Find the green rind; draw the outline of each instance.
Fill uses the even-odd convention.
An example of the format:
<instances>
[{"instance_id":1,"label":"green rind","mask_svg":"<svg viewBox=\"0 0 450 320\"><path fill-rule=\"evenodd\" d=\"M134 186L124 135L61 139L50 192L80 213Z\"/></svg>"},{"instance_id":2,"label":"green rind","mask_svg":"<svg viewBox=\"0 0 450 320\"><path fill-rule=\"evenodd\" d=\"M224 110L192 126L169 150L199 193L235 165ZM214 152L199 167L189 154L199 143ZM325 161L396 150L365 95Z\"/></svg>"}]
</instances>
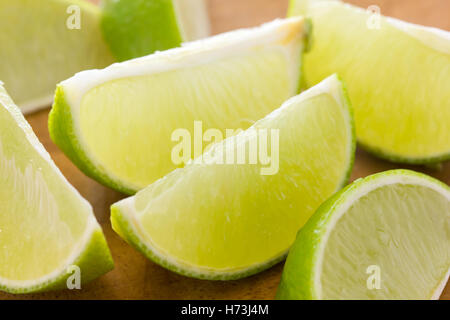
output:
<instances>
[{"instance_id":1,"label":"green rind","mask_svg":"<svg viewBox=\"0 0 450 320\"><path fill-rule=\"evenodd\" d=\"M86 154L80 144L75 132L71 109L66 100L63 87L59 84L56 90L54 103L49 116L49 121L48 125L51 138L62 150L76 166L88 176L106 186L128 195L133 195L136 191L128 188L112 180L104 172L106 171L97 168Z\"/></svg>"},{"instance_id":2,"label":"green rind","mask_svg":"<svg viewBox=\"0 0 450 320\"><path fill-rule=\"evenodd\" d=\"M300 55L300 59L301 63L300 68L300 77L298 85L297 93L299 93L307 89L308 87L304 71L304 54L311 50L312 42L312 37L313 27L312 20L309 18L305 18L304 23L303 49Z\"/></svg>"},{"instance_id":3,"label":"green rind","mask_svg":"<svg viewBox=\"0 0 450 320\"><path fill-rule=\"evenodd\" d=\"M358 179L334 195L322 204L306 224L298 233L297 238L288 255L278 290L275 298L281 300L315 300L319 298L314 285L315 268L320 249L321 243L327 230L329 221L336 212L340 205L346 202L350 195L362 185L369 184L378 179L383 177L395 175L404 176L413 176L425 179L450 191L450 187L442 182L427 175L410 170L400 169L396 169L375 174L362 179Z\"/></svg>"},{"instance_id":4,"label":"green rind","mask_svg":"<svg viewBox=\"0 0 450 320\"><path fill-rule=\"evenodd\" d=\"M227 271L221 274L218 271L214 272L202 272L190 270L188 267L184 268L174 264L167 259L161 258L151 247L146 245L137 235L136 231L131 222L117 204L111 205L111 221L113 230L129 244L149 259L159 265L171 271L184 276L206 280L235 280L247 277L263 271L282 261L286 257L287 252L279 256L261 264L245 269L233 272ZM356 135L352 109L345 84L339 76L337 76L342 88L341 92L344 103L344 110L348 112L349 123L351 134L351 142L350 157L347 169L345 173L341 184L338 190L347 184L353 168L355 158L356 142Z\"/></svg>"},{"instance_id":5,"label":"green rind","mask_svg":"<svg viewBox=\"0 0 450 320\"><path fill-rule=\"evenodd\" d=\"M348 168L342 183L340 189L347 185L350 179L354 164L355 160L356 152L356 129L352 104L350 100L347 87L345 81L341 78L339 74L336 75L341 85L342 91L342 99L343 97L345 107L349 117L349 122L351 133L351 150Z\"/></svg>"},{"instance_id":6,"label":"green rind","mask_svg":"<svg viewBox=\"0 0 450 320\"><path fill-rule=\"evenodd\" d=\"M89 241L82 253L71 265L75 265L79 267L81 271L81 284L86 284L106 273L110 271L114 268L114 263L104 236L100 227L97 227L93 232ZM58 290L67 289L67 280L71 275L66 270L62 270L60 274L54 278L34 286L26 288L13 288L0 285L0 291L4 291L8 293L17 294L23 294L44 292Z\"/></svg>"},{"instance_id":7,"label":"green rind","mask_svg":"<svg viewBox=\"0 0 450 320\"><path fill-rule=\"evenodd\" d=\"M171 0L104 0L102 4L102 15L101 26L104 38L109 45L112 52L119 61L122 61L150 54L158 50L164 50L179 46L183 40L178 26L174 8Z\"/></svg>"},{"instance_id":8,"label":"green rind","mask_svg":"<svg viewBox=\"0 0 450 320\"><path fill-rule=\"evenodd\" d=\"M379 158L389 161L393 163L415 165L427 165L438 164L450 160L450 153L441 155L438 155L434 157L419 158L413 157L407 157L395 154L389 153L379 148L373 147L358 141L358 144L365 150L371 154Z\"/></svg>"},{"instance_id":9,"label":"green rind","mask_svg":"<svg viewBox=\"0 0 450 320\"><path fill-rule=\"evenodd\" d=\"M358 138L357 140L358 144L365 150L371 154L377 157L391 162L400 164L421 165L425 165L439 163L444 162L450 160L450 151L447 153L443 153L435 156L429 157L414 157L398 154L387 152L379 147L371 146L366 143L362 143ZM322 0L290 0L288 8L287 17L291 17L296 16L300 14L303 15L308 16L308 9L307 11L308 2L313 1L318 2ZM311 48L314 44L314 39L312 33L309 41L309 45ZM311 20L313 18L307 18ZM334 0L339 1L341 0Z\"/></svg>"},{"instance_id":10,"label":"green rind","mask_svg":"<svg viewBox=\"0 0 450 320\"><path fill-rule=\"evenodd\" d=\"M338 192L322 204L299 232L295 241L289 252L283 272L281 281L276 295L276 299L281 300L315 300L317 297L314 286L314 268L319 246L326 229L325 227L331 216L337 200L352 186L350 185Z\"/></svg>"},{"instance_id":11,"label":"green rind","mask_svg":"<svg viewBox=\"0 0 450 320\"><path fill-rule=\"evenodd\" d=\"M203 280L219 280L221 281L236 280L248 277L261 272L269 268L285 259L287 252L281 255L261 264L253 266L249 268L232 272L228 271L224 273L214 272L210 273L204 272L199 272L178 266L166 259L162 258L153 250L149 247L145 245L143 241L136 235L136 232L124 213L120 209L118 206L113 205L111 208L111 221L113 230L123 238L127 243L140 252L147 258L160 266L180 275Z\"/></svg>"},{"instance_id":12,"label":"green rind","mask_svg":"<svg viewBox=\"0 0 450 320\"><path fill-rule=\"evenodd\" d=\"M81 270L81 283L87 283L109 271L113 268L113 261L102 230L93 216L87 219L94 219L90 223L96 224L90 227L92 231L87 242L81 252L79 256L75 258L71 265L77 265ZM12 287L0 283L0 291L16 294L22 294L62 289L66 288L66 281L70 274L67 274L66 270L62 270L58 275L44 282L28 287ZM19 109L14 103L4 90L0 80L0 91L2 91L6 100L2 102L6 108L17 122L19 126L21 126L31 143L41 145L30 126L23 116ZM38 148L44 148L41 146Z\"/></svg>"},{"instance_id":13,"label":"green rind","mask_svg":"<svg viewBox=\"0 0 450 320\"><path fill-rule=\"evenodd\" d=\"M115 180L108 175L106 170L100 165L96 165L87 154L78 139L75 131L75 127L71 111L71 107L65 98L64 87L59 84L56 89L54 101L52 108L49 115L48 125L51 139L84 174L106 186L127 195L134 195L138 190L127 187L118 180ZM303 61L304 50L308 50L312 31L312 23L310 19L305 19L304 41L305 49L301 52L300 61ZM297 92L306 89L306 83L303 72L301 72ZM351 111L352 115L352 130L354 130L353 111ZM349 104L349 99L346 93L345 99ZM348 175L352 172L350 168ZM300 65L303 69L303 64Z\"/></svg>"}]
</instances>

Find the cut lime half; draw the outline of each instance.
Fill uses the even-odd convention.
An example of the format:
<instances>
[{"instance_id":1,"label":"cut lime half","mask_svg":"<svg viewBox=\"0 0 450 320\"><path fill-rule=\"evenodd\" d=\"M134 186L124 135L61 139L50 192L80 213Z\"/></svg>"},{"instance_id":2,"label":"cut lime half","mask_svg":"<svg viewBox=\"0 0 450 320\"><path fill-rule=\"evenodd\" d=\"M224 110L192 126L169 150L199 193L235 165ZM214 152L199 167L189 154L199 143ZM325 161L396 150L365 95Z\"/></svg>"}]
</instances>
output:
<instances>
[{"instance_id":1,"label":"cut lime half","mask_svg":"<svg viewBox=\"0 0 450 320\"><path fill-rule=\"evenodd\" d=\"M301 17L283 20L278 20L253 29L244 29L189 43L180 48L176 48L114 65L102 70L93 70L82 72L58 85L54 105L50 115L49 126L51 137L80 169L91 177L119 191L132 194L184 164L173 160L172 155L176 130L192 130L196 121L201 121L203 130L214 128L225 134L225 129L245 129L280 105L284 101L298 92L300 84L301 58L308 26ZM200 147L197 157L203 152ZM192 149L192 159L196 152Z\"/></svg>"},{"instance_id":2,"label":"cut lime half","mask_svg":"<svg viewBox=\"0 0 450 320\"><path fill-rule=\"evenodd\" d=\"M303 14L311 18L313 23L313 48L305 57L305 74L308 85L314 85L330 74L336 72L340 74L348 86L351 100L354 106L357 137L360 144L376 155L392 161L419 164L442 161L450 158L450 33L446 31L417 25L386 17L338 1L320 0L291 0L290 15Z\"/></svg>"},{"instance_id":3,"label":"cut lime half","mask_svg":"<svg viewBox=\"0 0 450 320\"><path fill-rule=\"evenodd\" d=\"M73 284L88 282L112 269L113 263L103 233L94 216L91 207L69 183L62 175L34 134L31 128L4 89L0 81L0 156L0 290L12 293L26 293L67 288L66 280L71 276L75 276Z\"/></svg>"},{"instance_id":4,"label":"cut lime half","mask_svg":"<svg viewBox=\"0 0 450 320\"><path fill-rule=\"evenodd\" d=\"M23 112L30 112L42 107L47 107L51 105L56 84L82 70L96 68L102 68L114 62L113 58L101 34L100 23L101 14L98 7L86 1L78 0L0 0L0 41L1 45L0 56L0 79L5 82L6 88Z\"/></svg>"},{"instance_id":5,"label":"cut lime half","mask_svg":"<svg viewBox=\"0 0 450 320\"><path fill-rule=\"evenodd\" d=\"M102 2L102 28L105 38L116 58L121 61L150 54L157 50L164 50L179 46L183 42L197 40L208 36L210 31L207 0L106 0Z\"/></svg>"},{"instance_id":6,"label":"cut lime half","mask_svg":"<svg viewBox=\"0 0 450 320\"><path fill-rule=\"evenodd\" d=\"M225 280L236 279L252 275L269 267L283 259L298 230L325 199L341 188L348 178L353 162L355 143L351 112L343 85L336 76L332 76L318 85L287 101L283 105L247 130L211 146L207 152L184 167L176 170L131 197L113 205L111 218L114 230L149 259L173 271L187 276L204 279Z\"/></svg>"},{"instance_id":7,"label":"cut lime half","mask_svg":"<svg viewBox=\"0 0 450 320\"><path fill-rule=\"evenodd\" d=\"M358 180L335 195L323 204L300 231L287 259L280 286L277 295L279 299L438 299L448 280L450 269L450 188L441 182L423 174L405 170L394 170L377 174Z\"/></svg>"}]
</instances>

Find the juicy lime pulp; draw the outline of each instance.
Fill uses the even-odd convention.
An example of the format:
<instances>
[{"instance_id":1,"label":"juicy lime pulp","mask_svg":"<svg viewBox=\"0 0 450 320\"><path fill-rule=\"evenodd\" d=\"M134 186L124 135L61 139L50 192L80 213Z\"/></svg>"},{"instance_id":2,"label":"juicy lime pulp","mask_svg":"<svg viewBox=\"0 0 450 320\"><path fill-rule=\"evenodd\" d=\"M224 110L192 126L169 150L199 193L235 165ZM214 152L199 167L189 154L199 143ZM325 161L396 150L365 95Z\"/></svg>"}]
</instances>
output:
<instances>
[{"instance_id":1,"label":"juicy lime pulp","mask_svg":"<svg viewBox=\"0 0 450 320\"><path fill-rule=\"evenodd\" d=\"M112 261L101 230L92 213L92 208L67 181L56 167L43 147L39 142L19 110L13 103L0 83L0 167L1 186L0 195L0 290L17 293L22 293L64 287L67 267L76 263L83 273L81 279L84 283L110 270L112 266ZM89 258L95 259L95 268L88 265L93 262Z\"/></svg>"},{"instance_id":2,"label":"juicy lime pulp","mask_svg":"<svg viewBox=\"0 0 450 320\"><path fill-rule=\"evenodd\" d=\"M102 37L100 27L100 10L94 5L86 1L72 0L48 0L44 1L28 0L1 0L0 5L0 42L2 46L0 53L0 79L5 82L6 87L11 95L25 113L51 104L56 84L77 72L81 70L108 66L114 61Z\"/></svg>"},{"instance_id":3,"label":"juicy lime pulp","mask_svg":"<svg viewBox=\"0 0 450 320\"><path fill-rule=\"evenodd\" d=\"M132 194L148 185L183 164L172 162L172 150L175 145L172 136L176 129L192 129L195 121L202 121L203 129L218 128L225 134L225 129L248 128L253 122L267 114L298 91L299 85L303 40L306 34L303 19L296 18L276 21L257 28L234 31L207 39L187 44L183 47L170 50L111 66L103 70L95 70L83 72L61 83L58 87L49 125L51 137L86 174L119 191Z\"/></svg>"},{"instance_id":4,"label":"juicy lime pulp","mask_svg":"<svg viewBox=\"0 0 450 320\"><path fill-rule=\"evenodd\" d=\"M112 206L112 227L125 239L149 258L169 269L184 275L198 278L227 280L248 276L269 267L282 259L295 238L295 234L320 204L344 184L350 172L354 154L354 139L351 113L342 84L336 76L332 76L317 86L289 100L281 107L245 131L214 146L202 156L182 169L178 169L131 197ZM270 131L270 147L279 152L279 165L272 175L262 175L261 169L267 165L256 165L245 161L240 164L220 164L221 159L231 154L237 157L239 150L245 149L248 160L251 156L251 147L260 136L255 135L255 130ZM279 141L272 140L273 130L279 130Z\"/></svg>"},{"instance_id":5,"label":"juicy lime pulp","mask_svg":"<svg viewBox=\"0 0 450 320\"><path fill-rule=\"evenodd\" d=\"M358 180L334 196L322 205L299 233L296 241L289 254L278 293L279 299L423 299L438 298L444 288L449 275L450 259L450 188L441 182L422 174L405 170L395 170L381 173Z\"/></svg>"},{"instance_id":6,"label":"juicy lime pulp","mask_svg":"<svg viewBox=\"0 0 450 320\"><path fill-rule=\"evenodd\" d=\"M354 106L356 128L358 141L369 150L375 154L397 162L422 163L445 160L450 158L450 56L450 33L442 30L415 25L391 18L377 17L366 11L338 1L316 0L293 0L291 4L290 15L300 12L313 19L313 46L311 51L305 55L305 74L309 85L313 85L331 73L338 72L348 85L350 98Z\"/></svg>"}]
</instances>

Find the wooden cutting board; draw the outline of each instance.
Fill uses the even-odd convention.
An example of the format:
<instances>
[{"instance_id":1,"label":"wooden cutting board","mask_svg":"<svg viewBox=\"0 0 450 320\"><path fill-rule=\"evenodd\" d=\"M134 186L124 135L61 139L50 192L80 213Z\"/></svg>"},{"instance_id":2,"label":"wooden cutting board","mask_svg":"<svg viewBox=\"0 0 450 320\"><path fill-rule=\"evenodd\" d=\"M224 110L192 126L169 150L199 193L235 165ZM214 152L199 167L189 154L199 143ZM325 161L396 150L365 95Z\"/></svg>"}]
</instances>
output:
<instances>
[{"instance_id":1,"label":"wooden cutting board","mask_svg":"<svg viewBox=\"0 0 450 320\"><path fill-rule=\"evenodd\" d=\"M0 293L0 299L273 299L280 279L283 263L255 276L243 280L226 282L201 281L179 276L149 261L123 241L112 231L109 219L109 208L111 204L123 198L124 196L101 185L82 174L50 140L47 127L48 109L26 117L37 135L63 173L68 179L93 206L96 215L103 228L115 262L114 270L79 290L17 296ZM278 17L284 17L287 9L288 0L209 0L213 32L218 33L241 27L254 26ZM347 1L365 8L376 3L381 9L382 14L393 16L412 22L450 30L450 0L350 0ZM442 170L428 170L422 167L400 166L377 159L358 149L352 180L367 175L394 168L407 168L424 172L450 184L450 162L444 164ZM448 285L441 299L450 299L450 285Z\"/></svg>"}]
</instances>

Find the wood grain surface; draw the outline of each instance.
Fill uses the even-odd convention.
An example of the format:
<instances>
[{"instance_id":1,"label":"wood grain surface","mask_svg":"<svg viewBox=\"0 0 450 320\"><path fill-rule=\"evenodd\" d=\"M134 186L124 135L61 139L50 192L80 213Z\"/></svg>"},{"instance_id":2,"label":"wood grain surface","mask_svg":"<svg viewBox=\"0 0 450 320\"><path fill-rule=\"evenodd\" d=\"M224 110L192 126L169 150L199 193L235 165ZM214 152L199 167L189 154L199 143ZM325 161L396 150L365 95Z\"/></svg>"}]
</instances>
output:
<instances>
[{"instance_id":1,"label":"wood grain surface","mask_svg":"<svg viewBox=\"0 0 450 320\"><path fill-rule=\"evenodd\" d=\"M283 263L255 276L238 281L220 282L195 280L180 276L166 270L151 262L124 242L119 236L112 231L109 219L111 204L125 197L124 196L101 185L87 177L74 166L50 139L47 127L48 109L26 117L37 135L63 173L68 179L93 206L96 216L103 228L115 262L115 269L102 277L78 290L16 296L0 293L0 299L273 299L280 279ZM209 0L213 32L218 33L241 27L253 26L285 15L289 0ZM450 30L450 0L349 0L348 2L364 7L375 4L379 6L383 14L400 18L408 21ZM377 159L358 148L355 166L352 175L352 180L385 170L403 167ZM446 162L441 170L430 170L423 167L405 167L424 172L450 184L450 163ZM441 298L450 300L450 285L449 284Z\"/></svg>"}]
</instances>

